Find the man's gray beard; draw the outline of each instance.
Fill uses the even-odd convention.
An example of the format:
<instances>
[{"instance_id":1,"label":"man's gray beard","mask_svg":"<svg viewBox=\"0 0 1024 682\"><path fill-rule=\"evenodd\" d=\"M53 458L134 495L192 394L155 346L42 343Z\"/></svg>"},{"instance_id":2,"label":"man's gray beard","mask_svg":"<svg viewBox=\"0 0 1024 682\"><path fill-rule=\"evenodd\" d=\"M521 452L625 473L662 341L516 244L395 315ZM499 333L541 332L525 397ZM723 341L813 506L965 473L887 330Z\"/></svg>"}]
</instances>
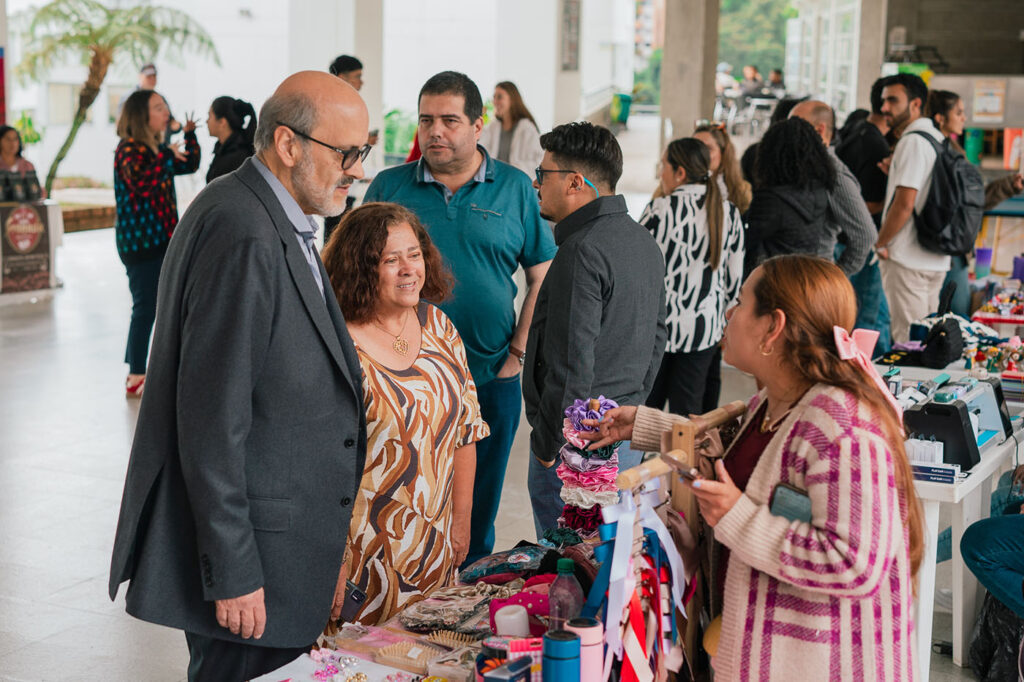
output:
<instances>
[{"instance_id":1,"label":"man's gray beard","mask_svg":"<svg viewBox=\"0 0 1024 682\"><path fill-rule=\"evenodd\" d=\"M315 167L311 154L305 153L298 162L293 173L293 185L296 191L306 201L299 201L310 207L314 214L326 217L333 217L341 214L345 206L344 199L335 205L334 196L335 185L324 191L316 186Z\"/></svg>"}]
</instances>

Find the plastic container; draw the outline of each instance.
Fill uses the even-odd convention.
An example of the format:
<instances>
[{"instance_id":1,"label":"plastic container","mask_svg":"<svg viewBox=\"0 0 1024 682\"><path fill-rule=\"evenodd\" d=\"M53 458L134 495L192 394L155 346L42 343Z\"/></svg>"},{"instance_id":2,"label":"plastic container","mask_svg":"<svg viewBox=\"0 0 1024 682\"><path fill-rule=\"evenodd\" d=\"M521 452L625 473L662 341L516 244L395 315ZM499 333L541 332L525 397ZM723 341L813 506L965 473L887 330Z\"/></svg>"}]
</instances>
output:
<instances>
[{"instance_id":1,"label":"plastic container","mask_svg":"<svg viewBox=\"0 0 1024 682\"><path fill-rule=\"evenodd\" d=\"M574 682L581 680L580 661L580 640L578 634L561 630L554 630L545 634L543 644L542 682Z\"/></svg>"},{"instance_id":2,"label":"plastic container","mask_svg":"<svg viewBox=\"0 0 1024 682\"><path fill-rule=\"evenodd\" d=\"M992 257L993 253L991 248L985 247L978 247L975 251L976 255L975 270L975 275L978 280L988 276L991 270Z\"/></svg>"},{"instance_id":3,"label":"plastic container","mask_svg":"<svg viewBox=\"0 0 1024 682\"><path fill-rule=\"evenodd\" d=\"M575 562L571 559L562 558L558 560L557 567L558 575L549 588L549 606L550 610L549 631L558 630L564 630L567 621L579 616L584 602L584 593L574 574Z\"/></svg>"}]
</instances>

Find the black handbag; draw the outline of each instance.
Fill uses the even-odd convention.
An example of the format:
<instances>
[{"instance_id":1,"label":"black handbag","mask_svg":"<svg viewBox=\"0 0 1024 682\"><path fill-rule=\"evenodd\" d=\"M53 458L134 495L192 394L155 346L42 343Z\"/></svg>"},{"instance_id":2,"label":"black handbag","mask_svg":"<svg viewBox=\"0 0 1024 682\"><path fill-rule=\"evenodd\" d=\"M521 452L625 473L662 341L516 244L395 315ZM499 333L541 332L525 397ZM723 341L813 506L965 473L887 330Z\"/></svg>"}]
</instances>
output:
<instances>
[{"instance_id":1,"label":"black handbag","mask_svg":"<svg viewBox=\"0 0 1024 682\"><path fill-rule=\"evenodd\" d=\"M924 347L921 353L921 364L926 367L934 369L940 369L944 368L961 357L964 349L963 339L959 323L953 316L945 317L950 311L953 294L956 289L956 282L948 282L940 294L940 302L937 321L930 329L924 343Z\"/></svg>"}]
</instances>

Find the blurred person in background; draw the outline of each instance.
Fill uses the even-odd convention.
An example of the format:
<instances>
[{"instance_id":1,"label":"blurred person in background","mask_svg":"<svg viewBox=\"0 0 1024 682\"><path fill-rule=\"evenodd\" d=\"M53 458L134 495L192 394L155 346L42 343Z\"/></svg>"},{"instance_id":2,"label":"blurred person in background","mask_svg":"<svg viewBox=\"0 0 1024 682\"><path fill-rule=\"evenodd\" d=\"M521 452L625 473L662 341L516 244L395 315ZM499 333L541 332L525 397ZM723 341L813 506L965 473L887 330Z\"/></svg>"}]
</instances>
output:
<instances>
[{"instance_id":1,"label":"blurred person in background","mask_svg":"<svg viewBox=\"0 0 1024 682\"><path fill-rule=\"evenodd\" d=\"M532 174L543 157L538 126L530 112L525 105L517 87L508 80L497 84L493 95L494 115L496 119L485 126L481 134L480 143L492 157L516 167L528 175Z\"/></svg>"},{"instance_id":2,"label":"blurred person in background","mask_svg":"<svg viewBox=\"0 0 1024 682\"><path fill-rule=\"evenodd\" d=\"M209 134L217 139L213 152L213 157L206 178L207 183L216 178L236 170L248 158L254 154L253 142L257 123L256 112L250 103L228 96L222 96L215 99L211 105L206 123Z\"/></svg>"}]
</instances>

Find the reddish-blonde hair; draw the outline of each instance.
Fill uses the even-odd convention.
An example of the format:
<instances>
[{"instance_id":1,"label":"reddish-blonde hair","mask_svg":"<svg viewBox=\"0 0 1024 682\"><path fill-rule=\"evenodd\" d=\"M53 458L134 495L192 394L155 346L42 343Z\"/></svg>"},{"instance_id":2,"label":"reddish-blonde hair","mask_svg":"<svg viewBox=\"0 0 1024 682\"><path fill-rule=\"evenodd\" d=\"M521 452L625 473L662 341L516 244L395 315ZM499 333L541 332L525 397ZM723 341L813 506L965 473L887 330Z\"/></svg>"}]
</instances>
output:
<instances>
[{"instance_id":1,"label":"reddish-blonde hair","mask_svg":"<svg viewBox=\"0 0 1024 682\"><path fill-rule=\"evenodd\" d=\"M744 179L735 148L724 126L712 124L696 127L694 134L706 132L714 139L720 151L721 158L719 168L714 175L724 177L728 195L727 199L736 206L741 213L746 213L752 200L752 189L750 183Z\"/></svg>"},{"instance_id":2,"label":"reddish-blonde hair","mask_svg":"<svg viewBox=\"0 0 1024 682\"><path fill-rule=\"evenodd\" d=\"M346 321L356 323L366 322L372 318L379 299L379 269L381 256L387 241L390 227L406 223L410 225L422 250L425 269L425 279L420 297L433 303L440 303L449 297L454 281L426 230L413 212L397 204L373 201L346 214L331 236L322 253L322 259L334 292Z\"/></svg>"},{"instance_id":3,"label":"reddish-blonde hair","mask_svg":"<svg viewBox=\"0 0 1024 682\"><path fill-rule=\"evenodd\" d=\"M760 317L780 309L787 317L780 349L787 364L810 384L823 383L839 387L856 396L859 402L867 404L878 417L892 454L896 483L901 499L901 508L909 533L909 553L912 575L916 575L924 551L922 510L914 486L912 472L904 447L904 433L896 413L877 385L860 367L839 357L834 340L833 326L837 325L851 332L856 318L857 305L854 291L848 279L834 263L815 257L803 255L784 255L771 258L761 264L762 276L755 286L756 312Z\"/></svg>"}]
</instances>

